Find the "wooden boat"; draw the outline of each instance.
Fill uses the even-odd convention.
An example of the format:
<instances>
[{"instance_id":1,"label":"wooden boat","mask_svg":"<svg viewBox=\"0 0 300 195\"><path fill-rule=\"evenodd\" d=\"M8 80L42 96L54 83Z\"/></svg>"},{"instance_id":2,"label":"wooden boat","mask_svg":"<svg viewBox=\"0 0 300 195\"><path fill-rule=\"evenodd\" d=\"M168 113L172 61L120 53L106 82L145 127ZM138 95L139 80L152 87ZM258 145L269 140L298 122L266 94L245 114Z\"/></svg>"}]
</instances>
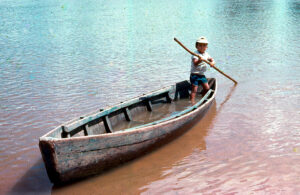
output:
<instances>
[{"instance_id":1,"label":"wooden boat","mask_svg":"<svg viewBox=\"0 0 300 195\"><path fill-rule=\"evenodd\" d=\"M186 81L179 82L172 85L135 98L106 109L101 109L97 112L79 118L68 122L58 127L41 137L39 141L39 146L48 175L52 183L62 183L96 174L100 172L135 158L143 154L157 146L165 143L173 136L185 131L191 123L203 116L211 105L215 97L217 90L217 82L213 77L209 79L210 90L202 97L194 104L168 113L160 115L160 111L155 112L164 106L172 105L183 100L188 101L190 89L190 83ZM137 119L144 114L150 115L156 112L156 117L152 118L145 123L139 123ZM198 92L203 91L200 86Z\"/></svg>"}]
</instances>

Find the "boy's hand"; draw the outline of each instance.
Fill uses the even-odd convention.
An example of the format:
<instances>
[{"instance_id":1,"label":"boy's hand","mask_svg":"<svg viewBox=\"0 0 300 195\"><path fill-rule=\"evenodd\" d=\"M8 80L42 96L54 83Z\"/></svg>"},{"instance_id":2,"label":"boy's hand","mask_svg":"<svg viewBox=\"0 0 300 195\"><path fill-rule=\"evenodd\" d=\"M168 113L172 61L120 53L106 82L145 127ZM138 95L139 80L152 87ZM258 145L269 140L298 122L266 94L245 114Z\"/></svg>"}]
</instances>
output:
<instances>
[{"instance_id":1,"label":"boy's hand","mask_svg":"<svg viewBox=\"0 0 300 195\"><path fill-rule=\"evenodd\" d=\"M212 68L215 64L214 59L212 58L208 58L209 63L210 61L210 65Z\"/></svg>"},{"instance_id":2,"label":"boy's hand","mask_svg":"<svg viewBox=\"0 0 300 195\"><path fill-rule=\"evenodd\" d=\"M201 56L198 55L198 57L197 55L199 63L203 61L202 60Z\"/></svg>"}]
</instances>

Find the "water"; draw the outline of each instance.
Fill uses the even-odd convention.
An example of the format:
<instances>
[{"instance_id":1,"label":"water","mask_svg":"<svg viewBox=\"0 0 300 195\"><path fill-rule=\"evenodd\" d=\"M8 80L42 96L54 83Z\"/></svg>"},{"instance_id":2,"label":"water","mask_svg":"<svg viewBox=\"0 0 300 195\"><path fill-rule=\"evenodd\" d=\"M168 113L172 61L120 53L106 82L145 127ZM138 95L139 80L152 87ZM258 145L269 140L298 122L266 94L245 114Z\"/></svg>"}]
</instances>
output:
<instances>
[{"instance_id":1,"label":"water","mask_svg":"<svg viewBox=\"0 0 300 195\"><path fill-rule=\"evenodd\" d=\"M2 0L0 4L0 187L0 193L48 193L61 194L66 192L73 193L126 193L130 194L145 193L162 193L177 194L202 193L206 194L223 193L246 193L295 194L300 191L300 133L299 129L300 71L299 25L300 3L296 0L275 0L249 1L243 0L179 1L162 1L157 0L141 1L68 1L40 1L26 0L22 1ZM219 68L239 82L235 88L232 82L213 70L209 70L207 75L218 78L219 87L216 102L204 118L185 134L167 145L141 158L110 171L74 184L62 187L54 186L48 180L38 147L38 138L56 126L73 118L125 100L149 91L189 78L190 56L172 40L175 36L189 48L194 50L194 41L203 34L210 42L208 51L215 59Z\"/></svg>"}]
</instances>

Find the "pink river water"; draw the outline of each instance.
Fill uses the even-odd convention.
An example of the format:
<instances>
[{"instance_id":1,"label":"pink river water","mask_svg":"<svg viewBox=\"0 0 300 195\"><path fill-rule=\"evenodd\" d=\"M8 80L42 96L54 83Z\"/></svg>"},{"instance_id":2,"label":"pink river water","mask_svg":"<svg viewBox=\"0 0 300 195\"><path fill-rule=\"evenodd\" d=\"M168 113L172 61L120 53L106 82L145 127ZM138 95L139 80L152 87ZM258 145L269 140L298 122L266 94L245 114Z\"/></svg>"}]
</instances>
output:
<instances>
[{"instance_id":1,"label":"pink river water","mask_svg":"<svg viewBox=\"0 0 300 195\"><path fill-rule=\"evenodd\" d=\"M113 4L106 1L73 2L68 0L58 1L17 1L7 0L0 3L0 194L67 194L269 194L300 194L300 57L299 26L300 5L298 0L278 1L215 0L209 1L177 2L152 0L143 2L118 0ZM64 186L54 186L48 179L38 146L39 137L62 123L82 115L170 84L189 78L190 56L172 40L176 37L192 50L195 41L202 34L210 41L208 51L214 58L218 67L239 82L237 86L217 72L209 68L207 75L216 78L219 84L215 102L207 114L182 136L142 157L94 177Z\"/></svg>"}]
</instances>

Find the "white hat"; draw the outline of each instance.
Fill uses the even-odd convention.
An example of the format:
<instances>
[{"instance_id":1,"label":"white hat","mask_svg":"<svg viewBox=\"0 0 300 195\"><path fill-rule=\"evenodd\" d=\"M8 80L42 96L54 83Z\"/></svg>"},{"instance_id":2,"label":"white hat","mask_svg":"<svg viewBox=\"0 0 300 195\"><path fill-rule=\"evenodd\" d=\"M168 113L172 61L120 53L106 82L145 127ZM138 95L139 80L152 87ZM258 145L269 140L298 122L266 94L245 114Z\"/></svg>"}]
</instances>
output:
<instances>
[{"instance_id":1,"label":"white hat","mask_svg":"<svg viewBox=\"0 0 300 195\"><path fill-rule=\"evenodd\" d=\"M209 44L208 43L208 42L206 38L204 37L199 37L196 42L197 43Z\"/></svg>"}]
</instances>

